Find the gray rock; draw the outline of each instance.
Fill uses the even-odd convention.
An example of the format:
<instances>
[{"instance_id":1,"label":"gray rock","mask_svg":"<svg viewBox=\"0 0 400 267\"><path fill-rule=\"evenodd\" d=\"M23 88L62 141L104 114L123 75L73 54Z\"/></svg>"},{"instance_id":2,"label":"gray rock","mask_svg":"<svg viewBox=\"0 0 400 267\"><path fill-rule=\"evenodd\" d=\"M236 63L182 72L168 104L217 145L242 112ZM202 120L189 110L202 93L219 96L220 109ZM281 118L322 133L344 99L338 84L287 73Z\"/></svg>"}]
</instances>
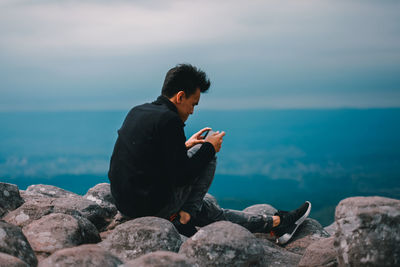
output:
<instances>
[{"instance_id":1,"label":"gray rock","mask_svg":"<svg viewBox=\"0 0 400 267\"><path fill-rule=\"evenodd\" d=\"M143 217L131 220L117 226L99 245L100 246L118 256L122 261L129 261L147 253L160 250L177 252L182 242L179 233L172 224L167 220L155 217Z\"/></svg>"},{"instance_id":2,"label":"gray rock","mask_svg":"<svg viewBox=\"0 0 400 267\"><path fill-rule=\"evenodd\" d=\"M108 183L100 183L102 184L98 184L92 188L90 188L86 194L83 197L87 199L95 202L100 206L108 210L113 217L117 212L117 209L115 205L115 202L113 198L111 193L110 184Z\"/></svg>"},{"instance_id":3,"label":"gray rock","mask_svg":"<svg viewBox=\"0 0 400 267\"><path fill-rule=\"evenodd\" d=\"M381 197L353 197L342 200L336 208L335 217L337 228L334 245L338 253L339 266L400 266L400 200Z\"/></svg>"},{"instance_id":4,"label":"gray rock","mask_svg":"<svg viewBox=\"0 0 400 267\"><path fill-rule=\"evenodd\" d=\"M261 266L285 266L283 267L297 266L301 259L301 256L297 254L291 252L279 246L272 242L267 239L261 239L260 241L262 245L264 250L263 257L261 264Z\"/></svg>"},{"instance_id":5,"label":"gray rock","mask_svg":"<svg viewBox=\"0 0 400 267\"><path fill-rule=\"evenodd\" d=\"M52 201L52 205L53 205L57 208L65 210L65 209L72 210L76 210L80 212L82 216L86 218L94 224L99 231L101 231L106 228L106 226L113 220L113 216L107 209L103 208L94 202L80 196L78 197L68 197L70 198L63 197L57 198Z\"/></svg>"},{"instance_id":6,"label":"gray rock","mask_svg":"<svg viewBox=\"0 0 400 267\"><path fill-rule=\"evenodd\" d=\"M273 216L277 211L275 208L268 204L255 204L257 205L253 205L244 209L243 211L246 212L257 214L265 215L269 216Z\"/></svg>"},{"instance_id":7,"label":"gray rock","mask_svg":"<svg viewBox=\"0 0 400 267\"><path fill-rule=\"evenodd\" d=\"M294 235L290 241L284 246L287 250L300 255L303 255L306 249L310 244L319 240L322 238L326 238L330 236L324 229L321 224L317 221L308 217L299 227Z\"/></svg>"},{"instance_id":8,"label":"gray rock","mask_svg":"<svg viewBox=\"0 0 400 267\"><path fill-rule=\"evenodd\" d=\"M109 231L112 230L117 226L126 222L133 219L134 218L127 217L129 216L124 216L123 214L118 211L115 215L111 222L110 223L105 229L105 231Z\"/></svg>"},{"instance_id":9,"label":"gray rock","mask_svg":"<svg viewBox=\"0 0 400 267\"><path fill-rule=\"evenodd\" d=\"M155 252L149 253L138 258L127 262L120 267L138 267L136 266L145 267L193 267L200 266L193 261L194 260L189 259L182 255L177 253L166 251L159 251Z\"/></svg>"},{"instance_id":10,"label":"gray rock","mask_svg":"<svg viewBox=\"0 0 400 267\"><path fill-rule=\"evenodd\" d=\"M45 216L38 220L36 220L23 228L24 233L32 247L39 257L43 257L47 256L56 251L65 248L72 247L87 243L95 243L101 241L98 231L92 223L85 218L78 216L74 216L58 213L54 213Z\"/></svg>"},{"instance_id":11,"label":"gray rock","mask_svg":"<svg viewBox=\"0 0 400 267\"><path fill-rule=\"evenodd\" d=\"M36 184L38 185L32 185L30 186L25 190L25 194L30 195L41 195L45 197L51 197L55 198L66 197L78 197L80 196L74 193L55 186L50 185Z\"/></svg>"},{"instance_id":12,"label":"gray rock","mask_svg":"<svg viewBox=\"0 0 400 267\"><path fill-rule=\"evenodd\" d=\"M27 239L19 227L5 222L0 220L0 252L14 256L25 262L31 266L37 266L37 259L33 250Z\"/></svg>"},{"instance_id":13,"label":"gray rock","mask_svg":"<svg viewBox=\"0 0 400 267\"><path fill-rule=\"evenodd\" d=\"M91 267L91 266L95 267L100 266L111 267L115 266L116 267L123 263L121 260L109 252L99 247L100 246L89 244L91 245L81 245L76 247L63 249L59 250L54 253L49 257L39 262L39 267L51 267L55 266L59 267L80 266Z\"/></svg>"},{"instance_id":14,"label":"gray rock","mask_svg":"<svg viewBox=\"0 0 400 267\"><path fill-rule=\"evenodd\" d=\"M21 196L20 196L18 187L16 185L5 183L0 182L0 218L4 215L9 211L11 211L17 208L24 203L24 201Z\"/></svg>"},{"instance_id":15,"label":"gray rock","mask_svg":"<svg viewBox=\"0 0 400 267\"><path fill-rule=\"evenodd\" d=\"M16 257L12 256L8 254L2 253L0 251L0 267L29 267L28 264Z\"/></svg>"},{"instance_id":16,"label":"gray rock","mask_svg":"<svg viewBox=\"0 0 400 267\"><path fill-rule=\"evenodd\" d=\"M236 224L226 221L219 221L206 226L202 228L194 235L185 242L181 247L179 253L193 259L201 266L261 266L263 258L264 249L258 239L246 229Z\"/></svg>"},{"instance_id":17,"label":"gray rock","mask_svg":"<svg viewBox=\"0 0 400 267\"><path fill-rule=\"evenodd\" d=\"M46 215L53 213L62 213L72 215L83 215L78 211L70 208L59 206L55 206L53 203L54 198L47 197L43 198L37 198L33 200L29 200L21 206L15 210L7 214L3 219L7 222L18 226L23 227L29 224L33 221L41 218Z\"/></svg>"},{"instance_id":18,"label":"gray rock","mask_svg":"<svg viewBox=\"0 0 400 267\"><path fill-rule=\"evenodd\" d=\"M335 235L337 228L336 222L333 222L331 225L324 227L324 230L330 234L331 236Z\"/></svg>"},{"instance_id":19,"label":"gray rock","mask_svg":"<svg viewBox=\"0 0 400 267\"><path fill-rule=\"evenodd\" d=\"M309 245L304 254L298 266L301 267L336 267L338 264L336 251L334 247L334 237L332 237L320 239L320 240Z\"/></svg>"}]
</instances>

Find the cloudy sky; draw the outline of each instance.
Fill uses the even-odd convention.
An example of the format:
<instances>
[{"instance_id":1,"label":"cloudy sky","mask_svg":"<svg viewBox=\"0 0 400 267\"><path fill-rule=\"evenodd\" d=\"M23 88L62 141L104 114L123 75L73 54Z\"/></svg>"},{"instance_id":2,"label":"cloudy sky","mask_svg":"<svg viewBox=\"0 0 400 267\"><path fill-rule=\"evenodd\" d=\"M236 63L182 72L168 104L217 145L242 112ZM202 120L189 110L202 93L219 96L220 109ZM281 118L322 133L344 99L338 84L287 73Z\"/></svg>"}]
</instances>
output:
<instances>
[{"instance_id":1,"label":"cloudy sky","mask_svg":"<svg viewBox=\"0 0 400 267\"><path fill-rule=\"evenodd\" d=\"M166 71L178 63L191 63L205 70L212 81L212 88L201 100L201 107L214 109L263 108L332 108L349 107L362 108L385 107L400 107L400 1L381 1L359 0L284 0L246 1L242 0L222 1L148 1L18 0L0 0L0 110L126 110L133 105L153 100L159 93Z\"/></svg>"}]
</instances>

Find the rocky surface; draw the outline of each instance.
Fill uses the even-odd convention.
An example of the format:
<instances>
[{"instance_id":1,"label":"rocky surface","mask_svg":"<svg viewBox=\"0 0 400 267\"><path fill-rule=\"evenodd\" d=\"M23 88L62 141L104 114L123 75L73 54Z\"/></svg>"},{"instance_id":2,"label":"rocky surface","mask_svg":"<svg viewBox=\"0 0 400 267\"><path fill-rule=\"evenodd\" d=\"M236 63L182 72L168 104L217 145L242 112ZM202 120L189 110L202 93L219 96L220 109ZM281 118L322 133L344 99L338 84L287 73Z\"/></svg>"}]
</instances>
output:
<instances>
[{"instance_id":1,"label":"rocky surface","mask_svg":"<svg viewBox=\"0 0 400 267\"><path fill-rule=\"evenodd\" d=\"M111 194L110 184L106 183L101 183L88 190L88 191L83 197L86 199L93 201L100 206L108 211L112 217L113 216L116 215L118 211L115 205L115 203L113 198Z\"/></svg>"},{"instance_id":2,"label":"rocky surface","mask_svg":"<svg viewBox=\"0 0 400 267\"><path fill-rule=\"evenodd\" d=\"M341 201L336 208L335 215L335 220L337 224L337 228L334 245L338 253L339 266L355 266L359 265L370 266L400 266L400 200L378 197L352 197Z\"/></svg>"},{"instance_id":3,"label":"rocky surface","mask_svg":"<svg viewBox=\"0 0 400 267\"><path fill-rule=\"evenodd\" d=\"M193 258L201 266L262 266L263 254L263 247L257 238L250 232L246 229L236 224L226 221L222 221L213 223L202 228L193 236L186 241L181 247L179 253L183 254L189 258Z\"/></svg>"},{"instance_id":4,"label":"rocky surface","mask_svg":"<svg viewBox=\"0 0 400 267\"><path fill-rule=\"evenodd\" d=\"M118 213L111 195L109 184L105 183L99 184L92 188L83 196L53 186L43 185L32 185L26 191L20 190L14 185L0 183L0 217L4 218L0 223L0 266L54 266L132 266L320 266L400 266L400 200L378 197L357 197L345 199L336 207L335 222L324 228L316 220L309 218L300 226L290 242L282 246L275 243L273 237L267 233L251 233L239 225L222 221L198 228L198 232L190 238L183 238L169 221L154 217L146 217L133 219L125 217ZM273 215L276 211L275 207L265 204L249 206L244 211L258 214ZM207 193L206 198L218 204L214 197Z\"/></svg>"},{"instance_id":5,"label":"rocky surface","mask_svg":"<svg viewBox=\"0 0 400 267\"><path fill-rule=\"evenodd\" d=\"M167 267L165 266L172 267L198 267L199 265L192 260L180 254L172 252L166 251L158 251L156 252L152 252L144 255L134 260L129 261L120 267L123 267Z\"/></svg>"},{"instance_id":6,"label":"rocky surface","mask_svg":"<svg viewBox=\"0 0 400 267\"><path fill-rule=\"evenodd\" d=\"M321 266L330 267L334 267L338 265L336 251L334 247L334 236L327 238L323 238L315 242L308 246L298 266L301 267L316 267Z\"/></svg>"},{"instance_id":7,"label":"rocky surface","mask_svg":"<svg viewBox=\"0 0 400 267\"><path fill-rule=\"evenodd\" d=\"M95 267L101 266L108 267L117 267L123 263L119 258L115 256L111 253L103 249L96 245L80 245L80 246L58 250L49 257L43 260L39 263L39 267L55 267L53 266L62 267L76 266Z\"/></svg>"},{"instance_id":8,"label":"rocky surface","mask_svg":"<svg viewBox=\"0 0 400 267\"><path fill-rule=\"evenodd\" d=\"M83 216L78 210L62 206L57 206L53 204L54 198L47 197L45 198L36 198L33 200L28 200L21 206L15 210L7 214L3 219L5 221L18 226L23 227L29 224L34 221L39 219L46 215L53 213L62 213L72 215L78 215Z\"/></svg>"},{"instance_id":9,"label":"rocky surface","mask_svg":"<svg viewBox=\"0 0 400 267\"><path fill-rule=\"evenodd\" d=\"M92 223L85 218L78 216L74 216L58 213L54 213L45 216L38 220L36 220L23 228L23 233L24 233L36 254L39 258L43 258L58 250L65 248L72 247L87 243L96 243L101 241L98 231Z\"/></svg>"},{"instance_id":10,"label":"rocky surface","mask_svg":"<svg viewBox=\"0 0 400 267\"><path fill-rule=\"evenodd\" d=\"M0 221L0 252L11 255L18 258L23 261L32 266L36 266L37 262L37 259L33 250L30 244L20 228L17 226L7 223L3 221Z\"/></svg>"},{"instance_id":11,"label":"rocky surface","mask_svg":"<svg viewBox=\"0 0 400 267\"><path fill-rule=\"evenodd\" d=\"M112 252L124 261L131 260L150 252L161 250L177 252L182 243L180 235L173 225L167 220L155 217L143 217L128 221L116 227L99 245L108 251Z\"/></svg>"},{"instance_id":12,"label":"rocky surface","mask_svg":"<svg viewBox=\"0 0 400 267\"><path fill-rule=\"evenodd\" d=\"M337 227L336 222L333 222L331 225L324 227L324 229L328 234L332 236L335 235L336 231L337 231Z\"/></svg>"},{"instance_id":13,"label":"rocky surface","mask_svg":"<svg viewBox=\"0 0 400 267\"><path fill-rule=\"evenodd\" d=\"M8 254L2 253L0 251L0 267L29 267L29 265L23 261L16 257L12 256Z\"/></svg>"},{"instance_id":14,"label":"rocky surface","mask_svg":"<svg viewBox=\"0 0 400 267\"><path fill-rule=\"evenodd\" d=\"M32 185L28 187L25 191L26 196L33 195L37 195L45 197L61 198L62 197L78 197L80 196L74 193L55 186L49 185L37 184L39 185Z\"/></svg>"},{"instance_id":15,"label":"rocky surface","mask_svg":"<svg viewBox=\"0 0 400 267\"><path fill-rule=\"evenodd\" d=\"M16 185L5 183L1 183L0 181L0 218L4 216L8 211L12 211L20 206L24 203L24 201L20 195L18 187Z\"/></svg>"}]
</instances>

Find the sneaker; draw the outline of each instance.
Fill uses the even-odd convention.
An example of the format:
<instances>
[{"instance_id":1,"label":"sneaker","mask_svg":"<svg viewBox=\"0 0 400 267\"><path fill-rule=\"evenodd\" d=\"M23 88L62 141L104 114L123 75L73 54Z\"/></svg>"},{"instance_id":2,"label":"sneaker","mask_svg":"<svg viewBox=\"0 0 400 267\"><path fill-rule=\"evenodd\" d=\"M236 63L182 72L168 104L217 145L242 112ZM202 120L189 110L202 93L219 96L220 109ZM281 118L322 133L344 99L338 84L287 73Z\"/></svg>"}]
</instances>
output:
<instances>
[{"instance_id":1,"label":"sneaker","mask_svg":"<svg viewBox=\"0 0 400 267\"><path fill-rule=\"evenodd\" d=\"M311 204L308 200L304 204L297 209L289 212L283 211L279 211L274 215L280 217L280 224L272 229L272 231L275 235L277 237L276 242L279 244L284 244L288 242L292 237L298 228L304 221L308 216L310 212L311 208Z\"/></svg>"}]
</instances>

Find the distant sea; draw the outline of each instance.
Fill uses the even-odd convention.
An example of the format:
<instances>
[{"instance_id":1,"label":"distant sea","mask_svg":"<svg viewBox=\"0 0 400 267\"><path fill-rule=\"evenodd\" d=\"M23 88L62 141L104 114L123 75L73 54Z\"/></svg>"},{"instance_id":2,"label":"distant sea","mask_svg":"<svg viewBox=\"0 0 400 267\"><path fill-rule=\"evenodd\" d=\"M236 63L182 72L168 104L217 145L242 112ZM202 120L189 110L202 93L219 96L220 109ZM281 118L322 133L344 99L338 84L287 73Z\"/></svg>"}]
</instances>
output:
<instances>
[{"instance_id":1,"label":"distant sea","mask_svg":"<svg viewBox=\"0 0 400 267\"><path fill-rule=\"evenodd\" d=\"M224 208L242 209L250 205L261 203L268 203L279 209L293 209L308 199L314 205L310 216L327 225L333 222L335 207L341 199L351 196L367 196L378 195L400 199L400 109L264 110L224 111L199 110L187 121L186 132L187 137L203 127L209 126L216 130L225 130L226 134L222 149L218 156L217 172L210 191ZM16 184L23 189L32 184L51 184L84 195L90 187L102 182L108 182L107 174L109 161L118 130L128 111L23 112L0 112L0 181Z\"/></svg>"}]
</instances>

